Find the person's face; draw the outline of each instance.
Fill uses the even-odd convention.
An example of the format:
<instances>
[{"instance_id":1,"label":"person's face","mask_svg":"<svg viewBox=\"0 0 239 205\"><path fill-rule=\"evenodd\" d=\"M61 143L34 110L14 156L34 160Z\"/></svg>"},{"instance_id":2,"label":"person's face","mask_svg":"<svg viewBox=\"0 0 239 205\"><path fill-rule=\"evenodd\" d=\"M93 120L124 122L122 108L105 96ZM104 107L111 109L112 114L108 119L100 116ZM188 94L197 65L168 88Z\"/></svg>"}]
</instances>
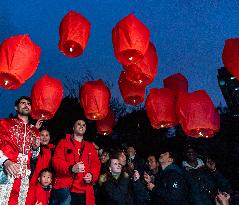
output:
<instances>
[{"instance_id":1,"label":"person's face","mask_svg":"<svg viewBox=\"0 0 239 205\"><path fill-rule=\"evenodd\" d=\"M109 159L109 153L107 152L103 152L101 156L100 155L100 160L102 164L105 164Z\"/></svg>"},{"instance_id":2,"label":"person's face","mask_svg":"<svg viewBox=\"0 0 239 205\"><path fill-rule=\"evenodd\" d=\"M15 105L15 108L18 114L24 116L29 116L31 111L31 104L28 100L24 99L22 99L16 107Z\"/></svg>"},{"instance_id":3,"label":"person's face","mask_svg":"<svg viewBox=\"0 0 239 205\"><path fill-rule=\"evenodd\" d=\"M127 155L130 157L135 156L136 152L137 151L133 148L135 147L128 147L127 150Z\"/></svg>"},{"instance_id":4,"label":"person's face","mask_svg":"<svg viewBox=\"0 0 239 205\"><path fill-rule=\"evenodd\" d=\"M49 143L50 139L50 133L46 130L42 130L40 133L40 143L43 145L47 145Z\"/></svg>"},{"instance_id":5,"label":"person's face","mask_svg":"<svg viewBox=\"0 0 239 205\"><path fill-rule=\"evenodd\" d=\"M168 163L172 161L172 157L171 159L169 152L165 152L165 153L160 154L159 161L160 164L163 164Z\"/></svg>"},{"instance_id":6,"label":"person's face","mask_svg":"<svg viewBox=\"0 0 239 205\"><path fill-rule=\"evenodd\" d=\"M74 134L82 136L85 134L86 129L86 125L85 121L81 120L79 120L75 122L73 129Z\"/></svg>"},{"instance_id":7,"label":"person's face","mask_svg":"<svg viewBox=\"0 0 239 205\"><path fill-rule=\"evenodd\" d=\"M126 160L126 154L125 156L124 152L121 152L119 155L118 159L121 165L124 166L125 166L127 161Z\"/></svg>"},{"instance_id":8,"label":"person's face","mask_svg":"<svg viewBox=\"0 0 239 205\"><path fill-rule=\"evenodd\" d=\"M155 157L153 156L149 156L147 160L147 163L149 170L153 170L157 169L159 165Z\"/></svg>"},{"instance_id":9,"label":"person's face","mask_svg":"<svg viewBox=\"0 0 239 205\"><path fill-rule=\"evenodd\" d=\"M197 154L194 149L188 149L186 154L187 160L192 162L197 160Z\"/></svg>"},{"instance_id":10,"label":"person's face","mask_svg":"<svg viewBox=\"0 0 239 205\"><path fill-rule=\"evenodd\" d=\"M110 167L109 168L112 173L121 173L122 167L122 166L119 161L118 159L112 159L110 165Z\"/></svg>"},{"instance_id":11,"label":"person's face","mask_svg":"<svg viewBox=\"0 0 239 205\"><path fill-rule=\"evenodd\" d=\"M45 187L51 184L52 180L52 173L48 172L43 172L39 178L40 184Z\"/></svg>"}]
</instances>

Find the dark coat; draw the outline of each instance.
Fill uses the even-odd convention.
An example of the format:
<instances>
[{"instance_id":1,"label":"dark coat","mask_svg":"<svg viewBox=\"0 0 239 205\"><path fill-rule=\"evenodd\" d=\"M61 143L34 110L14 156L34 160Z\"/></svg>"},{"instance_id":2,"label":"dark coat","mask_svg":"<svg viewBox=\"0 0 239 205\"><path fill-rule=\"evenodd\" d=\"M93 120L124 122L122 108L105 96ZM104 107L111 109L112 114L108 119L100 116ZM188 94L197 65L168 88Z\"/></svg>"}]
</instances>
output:
<instances>
[{"instance_id":1,"label":"dark coat","mask_svg":"<svg viewBox=\"0 0 239 205\"><path fill-rule=\"evenodd\" d=\"M185 171L185 175L189 185L190 191L190 200L192 205L214 205L215 203L215 197L218 191L219 190L223 192L229 192L230 188L230 186L228 182L223 175L219 172L218 171L212 172L205 167L203 167L196 169L192 169Z\"/></svg>"},{"instance_id":2,"label":"dark coat","mask_svg":"<svg viewBox=\"0 0 239 205\"><path fill-rule=\"evenodd\" d=\"M129 178L121 176L118 180L109 180L105 182L103 188L106 195L107 203L104 205L143 205L147 203L147 199L148 199L146 190L145 190L144 186L140 180L138 180L134 182Z\"/></svg>"},{"instance_id":3,"label":"dark coat","mask_svg":"<svg viewBox=\"0 0 239 205\"><path fill-rule=\"evenodd\" d=\"M188 199L188 188L187 183L184 177L183 172L177 165L173 164L171 164L161 171L158 178L155 179L155 186L151 192L152 196L151 200L153 205L187 205L189 204Z\"/></svg>"}]
</instances>

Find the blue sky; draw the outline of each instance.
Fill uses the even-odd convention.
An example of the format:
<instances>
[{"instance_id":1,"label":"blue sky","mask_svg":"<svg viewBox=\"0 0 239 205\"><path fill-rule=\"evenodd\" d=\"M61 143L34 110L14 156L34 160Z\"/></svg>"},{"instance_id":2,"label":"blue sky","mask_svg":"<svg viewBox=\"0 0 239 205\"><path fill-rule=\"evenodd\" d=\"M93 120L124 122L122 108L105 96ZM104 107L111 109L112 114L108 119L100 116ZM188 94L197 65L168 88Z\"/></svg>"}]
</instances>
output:
<instances>
[{"instance_id":1,"label":"blue sky","mask_svg":"<svg viewBox=\"0 0 239 205\"><path fill-rule=\"evenodd\" d=\"M217 69L222 66L221 53L226 39L238 36L239 28L239 3L235 0L175 0L171 1L165 0L80 0L76 1L62 0L51 0L47 1L39 0L8 0L6 1L0 1L0 40L1 42L6 38L13 35L24 34L29 34L32 40L41 47L42 51L40 62L36 73L18 90L11 91L0 88L0 117L7 117L9 113L14 111L13 106L15 99L22 95L30 95L30 91L34 82L47 73L51 76L59 79L64 82L66 76L73 79L80 79L88 70L92 73L96 79L100 78L104 80L111 81L114 85L111 91L113 96L120 96L117 81L122 68L114 56L112 46L111 33L112 29L117 22L125 16L132 12L151 30L151 41L155 44L159 58L159 64L157 77L154 81L148 88L155 87L161 88L163 79L172 74L179 72L186 76L189 82L189 91L193 91L201 89L206 90L216 106L221 102L225 104L223 97L217 83ZM58 30L61 19L69 10L75 10L85 16L92 23L90 38L87 47L82 56L75 58L68 58L61 54L58 49L58 41L59 39Z\"/></svg>"}]
</instances>

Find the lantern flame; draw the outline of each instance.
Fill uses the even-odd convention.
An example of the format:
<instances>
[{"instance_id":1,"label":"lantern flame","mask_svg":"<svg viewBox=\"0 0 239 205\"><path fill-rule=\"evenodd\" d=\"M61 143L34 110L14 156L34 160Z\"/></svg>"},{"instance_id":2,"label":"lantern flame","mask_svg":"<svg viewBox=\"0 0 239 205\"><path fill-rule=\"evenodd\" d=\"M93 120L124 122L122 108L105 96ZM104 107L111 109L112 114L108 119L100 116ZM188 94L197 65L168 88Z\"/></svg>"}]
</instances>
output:
<instances>
[{"instance_id":1,"label":"lantern flame","mask_svg":"<svg viewBox=\"0 0 239 205\"><path fill-rule=\"evenodd\" d=\"M105 131L103 135L106 136L107 134Z\"/></svg>"},{"instance_id":2,"label":"lantern flame","mask_svg":"<svg viewBox=\"0 0 239 205\"><path fill-rule=\"evenodd\" d=\"M203 136L202 132L199 132L199 135L202 136Z\"/></svg>"},{"instance_id":3,"label":"lantern flame","mask_svg":"<svg viewBox=\"0 0 239 205\"><path fill-rule=\"evenodd\" d=\"M164 125L160 125L161 128L164 128Z\"/></svg>"},{"instance_id":4,"label":"lantern flame","mask_svg":"<svg viewBox=\"0 0 239 205\"><path fill-rule=\"evenodd\" d=\"M139 83L142 83L144 81L140 80L139 79Z\"/></svg>"},{"instance_id":5,"label":"lantern flame","mask_svg":"<svg viewBox=\"0 0 239 205\"><path fill-rule=\"evenodd\" d=\"M71 46L69 49L70 52L73 52L73 48Z\"/></svg>"},{"instance_id":6,"label":"lantern flame","mask_svg":"<svg viewBox=\"0 0 239 205\"><path fill-rule=\"evenodd\" d=\"M96 117L94 114L93 116L94 120Z\"/></svg>"},{"instance_id":7,"label":"lantern flame","mask_svg":"<svg viewBox=\"0 0 239 205\"><path fill-rule=\"evenodd\" d=\"M129 57L129 60L132 61L133 59L133 57Z\"/></svg>"},{"instance_id":8,"label":"lantern flame","mask_svg":"<svg viewBox=\"0 0 239 205\"><path fill-rule=\"evenodd\" d=\"M43 113L41 116L43 119L45 117Z\"/></svg>"},{"instance_id":9,"label":"lantern flame","mask_svg":"<svg viewBox=\"0 0 239 205\"><path fill-rule=\"evenodd\" d=\"M135 103L136 101L134 98L133 102Z\"/></svg>"},{"instance_id":10,"label":"lantern flame","mask_svg":"<svg viewBox=\"0 0 239 205\"><path fill-rule=\"evenodd\" d=\"M9 82L8 80L5 80L4 85L7 86Z\"/></svg>"}]
</instances>

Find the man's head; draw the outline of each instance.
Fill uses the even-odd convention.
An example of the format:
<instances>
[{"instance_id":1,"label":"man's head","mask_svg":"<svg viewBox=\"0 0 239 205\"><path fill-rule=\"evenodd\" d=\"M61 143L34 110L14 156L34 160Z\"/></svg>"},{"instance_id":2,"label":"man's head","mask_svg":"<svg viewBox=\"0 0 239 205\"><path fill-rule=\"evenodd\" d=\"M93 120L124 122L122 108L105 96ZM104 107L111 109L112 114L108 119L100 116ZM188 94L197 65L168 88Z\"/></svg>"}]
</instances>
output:
<instances>
[{"instance_id":1,"label":"man's head","mask_svg":"<svg viewBox=\"0 0 239 205\"><path fill-rule=\"evenodd\" d=\"M124 166L126 165L127 159L125 154L123 150L116 150L115 153L114 151L111 157L111 158L116 159L118 159L121 165Z\"/></svg>"},{"instance_id":2,"label":"man's head","mask_svg":"<svg viewBox=\"0 0 239 205\"><path fill-rule=\"evenodd\" d=\"M78 120L74 123L73 130L74 135L81 136L83 136L85 134L86 130L86 122L83 120Z\"/></svg>"},{"instance_id":3,"label":"man's head","mask_svg":"<svg viewBox=\"0 0 239 205\"><path fill-rule=\"evenodd\" d=\"M151 171L154 170L158 169L159 165L158 160L157 162L156 156L152 155L150 155L149 157L148 155L147 161L147 165L150 171L151 169Z\"/></svg>"},{"instance_id":4,"label":"man's head","mask_svg":"<svg viewBox=\"0 0 239 205\"><path fill-rule=\"evenodd\" d=\"M42 129L40 133L40 143L43 145L48 145L50 141L50 134L48 130L46 129Z\"/></svg>"},{"instance_id":5,"label":"man's head","mask_svg":"<svg viewBox=\"0 0 239 205\"><path fill-rule=\"evenodd\" d=\"M109 152L105 150L104 150L101 155L100 158L101 163L104 164L108 162L109 158Z\"/></svg>"},{"instance_id":6,"label":"man's head","mask_svg":"<svg viewBox=\"0 0 239 205\"><path fill-rule=\"evenodd\" d=\"M30 97L26 96L21 96L20 98L15 101L15 109L18 115L25 116L29 116L31 111L31 106L32 102Z\"/></svg>"},{"instance_id":7,"label":"man's head","mask_svg":"<svg viewBox=\"0 0 239 205\"><path fill-rule=\"evenodd\" d=\"M165 152L161 152L159 159L159 162L162 167L162 168L166 167L174 162L175 158L174 154L172 153L174 152L168 151L163 151Z\"/></svg>"},{"instance_id":8,"label":"man's head","mask_svg":"<svg viewBox=\"0 0 239 205\"><path fill-rule=\"evenodd\" d=\"M42 169L39 175L39 176L38 180L40 184L44 187L46 187L51 184L52 180L52 171L51 173L50 169L46 168L44 169Z\"/></svg>"},{"instance_id":9,"label":"man's head","mask_svg":"<svg viewBox=\"0 0 239 205\"><path fill-rule=\"evenodd\" d=\"M132 146L128 146L127 151L128 158L129 157L134 157L136 154L136 149Z\"/></svg>"}]
</instances>

